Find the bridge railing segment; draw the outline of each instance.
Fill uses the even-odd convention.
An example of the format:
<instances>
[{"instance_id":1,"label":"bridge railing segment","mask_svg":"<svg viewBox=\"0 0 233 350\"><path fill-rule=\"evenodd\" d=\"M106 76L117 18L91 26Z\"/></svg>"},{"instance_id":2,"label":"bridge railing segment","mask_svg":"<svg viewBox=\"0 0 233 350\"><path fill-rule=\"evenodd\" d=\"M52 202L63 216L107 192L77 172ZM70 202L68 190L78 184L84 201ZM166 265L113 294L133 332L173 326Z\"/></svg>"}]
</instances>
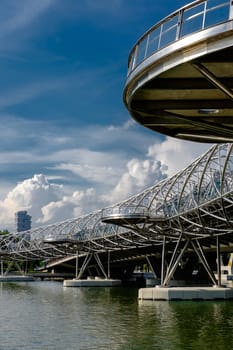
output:
<instances>
[{"instance_id":1,"label":"bridge railing segment","mask_svg":"<svg viewBox=\"0 0 233 350\"><path fill-rule=\"evenodd\" d=\"M207 29L218 24L225 22L228 20L233 19L233 4L232 0L197 0L185 6L166 17L151 28L141 37L133 48L129 56L128 65L128 77L133 72L140 63L152 55L156 52L190 34Z\"/></svg>"},{"instance_id":2,"label":"bridge railing segment","mask_svg":"<svg viewBox=\"0 0 233 350\"><path fill-rule=\"evenodd\" d=\"M112 220L116 222L121 219L137 221L138 220L146 220L149 216L147 207L140 205L118 205L120 206L115 206L103 209L102 212L102 221L106 222L110 221L111 222Z\"/></svg>"}]
</instances>

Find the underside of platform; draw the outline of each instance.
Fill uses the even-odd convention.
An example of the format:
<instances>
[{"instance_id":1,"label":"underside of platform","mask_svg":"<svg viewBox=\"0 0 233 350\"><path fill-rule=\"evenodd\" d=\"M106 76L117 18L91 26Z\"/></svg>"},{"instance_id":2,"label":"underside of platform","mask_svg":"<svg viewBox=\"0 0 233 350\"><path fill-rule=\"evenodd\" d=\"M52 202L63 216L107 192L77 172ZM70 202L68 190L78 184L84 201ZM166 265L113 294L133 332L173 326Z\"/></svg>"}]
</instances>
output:
<instances>
[{"instance_id":1,"label":"underside of platform","mask_svg":"<svg viewBox=\"0 0 233 350\"><path fill-rule=\"evenodd\" d=\"M127 108L135 120L146 127L163 134L182 139L204 142L233 142L233 136L233 21L229 20L206 29L195 32L195 25L192 33L184 36L151 54L145 46L144 58L133 67L127 78L124 91L124 100ZM156 28L147 33L138 43L130 55L136 57L144 41L150 45L151 39L156 32ZM169 26L169 21L173 23L171 18L164 21L161 26ZM204 16L204 12L197 12L196 17ZM193 11L198 11L198 6L194 7ZM186 21L192 21L192 15ZM184 25L186 24L181 22L181 31ZM166 31L163 35L168 35Z\"/></svg>"}]
</instances>

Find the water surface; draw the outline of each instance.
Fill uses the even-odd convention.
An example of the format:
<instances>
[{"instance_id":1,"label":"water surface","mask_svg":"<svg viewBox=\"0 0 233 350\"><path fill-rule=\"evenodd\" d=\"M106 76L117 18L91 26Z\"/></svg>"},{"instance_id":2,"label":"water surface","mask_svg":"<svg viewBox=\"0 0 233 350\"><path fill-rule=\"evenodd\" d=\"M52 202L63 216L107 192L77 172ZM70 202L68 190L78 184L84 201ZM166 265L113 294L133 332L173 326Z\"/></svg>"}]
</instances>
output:
<instances>
[{"instance_id":1,"label":"water surface","mask_svg":"<svg viewBox=\"0 0 233 350\"><path fill-rule=\"evenodd\" d=\"M137 302L137 289L131 288L63 288L62 283L54 282L34 282L20 283L0 283L0 307L1 319L0 330L1 334L0 343L0 350L16 350L20 349L29 350L46 349L61 350L65 349L90 350L98 349L123 350L133 350L162 349L169 350L202 349L224 350L232 349L233 343L233 301L213 301L199 302L171 301Z\"/></svg>"}]
</instances>

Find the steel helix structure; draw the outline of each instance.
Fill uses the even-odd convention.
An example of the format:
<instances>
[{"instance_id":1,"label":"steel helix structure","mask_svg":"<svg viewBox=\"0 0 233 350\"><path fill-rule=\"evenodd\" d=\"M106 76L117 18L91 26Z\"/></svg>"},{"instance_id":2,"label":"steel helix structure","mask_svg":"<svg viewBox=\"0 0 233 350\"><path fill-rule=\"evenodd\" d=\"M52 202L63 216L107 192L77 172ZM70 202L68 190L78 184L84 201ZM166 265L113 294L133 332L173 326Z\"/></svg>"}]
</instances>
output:
<instances>
[{"instance_id":1,"label":"steel helix structure","mask_svg":"<svg viewBox=\"0 0 233 350\"><path fill-rule=\"evenodd\" d=\"M165 247L165 243L171 243L174 247L174 259L177 265L179 258L175 258L179 247L183 252L190 244L205 265L201 245L205 244L208 249L217 244L212 242L221 236L222 247L233 250L233 144L224 142L233 142L233 48L232 44L233 34L233 0L196 0L171 14L148 30L138 41L129 54L128 72L124 88L124 101L133 118L146 127L173 137L204 142L219 142L184 169L176 174L133 196L110 207L104 208L83 216L23 232L0 236L0 259L5 260L35 260L72 256L78 252L84 254L117 251L128 251L134 248L159 247ZM173 271L171 258L169 277Z\"/></svg>"},{"instance_id":2,"label":"steel helix structure","mask_svg":"<svg viewBox=\"0 0 233 350\"><path fill-rule=\"evenodd\" d=\"M230 143L214 145L203 155L199 157L187 167L173 176L164 180L136 195L113 206L105 208L89 214L62 222L42 227L38 227L29 231L1 236L0 245L0 254L3 259L30 260L73 255L77 252L98 252L118 250L122 249L127 250L137 247L141 247L162 245L164 240L175 243L182 239L194 241L213 239L213 237L222 236L226 245L233 244L233 145Z\"/></svg>"}]
</instances>

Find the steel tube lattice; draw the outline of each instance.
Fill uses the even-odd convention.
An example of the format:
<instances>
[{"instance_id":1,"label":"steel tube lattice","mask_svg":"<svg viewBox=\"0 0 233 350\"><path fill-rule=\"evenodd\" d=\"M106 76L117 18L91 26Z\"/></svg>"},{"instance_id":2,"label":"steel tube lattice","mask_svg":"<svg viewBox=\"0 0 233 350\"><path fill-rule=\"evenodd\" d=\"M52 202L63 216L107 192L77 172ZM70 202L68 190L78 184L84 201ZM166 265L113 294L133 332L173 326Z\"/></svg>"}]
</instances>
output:
<instances>
[{"instance_id":1,"label":"steel tube lattice","mask_svg":"<svg viewBox=\"0 0 233 350\"><path fill-rule=\"evenodd\" d=\"M152 245L162 245L165 237L166 242L177 242L181 239L196 240L210 238L220 235L226 235L228 240L233 239L233 144L220 144L213 146L203 155L198 158L187 167L173 176L155 185L136 195L113 206L76 218L59 223L43 227L39 227L19 234L12 234L1 236L0 247L1 259L28 260L75 255L78 251L82 253L110 251L122 249L126 250L136 247L146 247Z\"/></svg>"}]
</instances>

